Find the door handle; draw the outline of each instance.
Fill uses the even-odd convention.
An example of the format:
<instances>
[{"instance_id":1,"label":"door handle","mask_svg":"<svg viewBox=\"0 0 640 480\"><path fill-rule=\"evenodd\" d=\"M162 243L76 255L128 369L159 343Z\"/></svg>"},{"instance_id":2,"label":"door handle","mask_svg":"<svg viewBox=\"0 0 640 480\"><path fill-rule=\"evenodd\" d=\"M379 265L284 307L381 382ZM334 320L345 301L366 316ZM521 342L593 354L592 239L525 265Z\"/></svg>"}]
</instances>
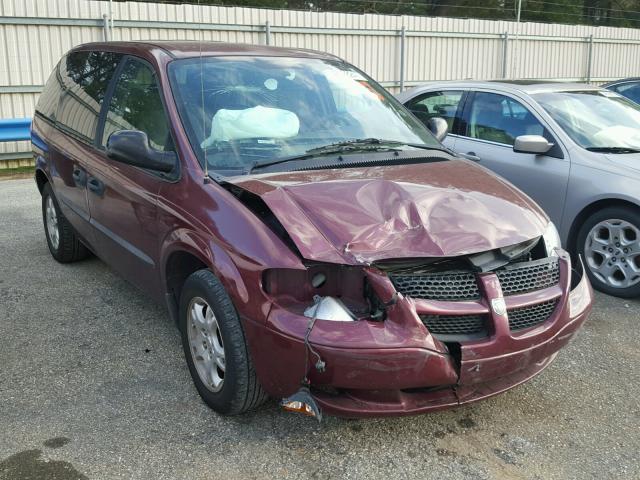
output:
<instances>
[{"instance_id":1,"label":"door handle","mask_svg":"<svg viewBox=\"0 0 640 480\"><path fill-rule=\"evenodd\" d=\"M75 166L72 173L72 177L74 182L76 186L80 187L84 187L86 184L86 172L80 168Z\"/></svg>"},{"instance_id":2,"label":"door handle","mask_svg":"<svg viewBox=\"0 0 640 480\"><path fill-rule=\"evenodd\" d=\"M104 193L105 187L104 183L96 178L94 177L90 177L88 181L88 189L99 196L102 197Z\"/></svg>"},{"instance_id":3,"label":"door handle","mask_svg":"<svg viewBox=\"0 0 640 480\"><path fill-rule=\"evenodd\" d=\"M460 153L460 157L461 155L462 157L472 161L478 162L482 159L480 157L475 154L475 152L467 152L466 154L464 153Z\"/></svg>"}]
</instances>

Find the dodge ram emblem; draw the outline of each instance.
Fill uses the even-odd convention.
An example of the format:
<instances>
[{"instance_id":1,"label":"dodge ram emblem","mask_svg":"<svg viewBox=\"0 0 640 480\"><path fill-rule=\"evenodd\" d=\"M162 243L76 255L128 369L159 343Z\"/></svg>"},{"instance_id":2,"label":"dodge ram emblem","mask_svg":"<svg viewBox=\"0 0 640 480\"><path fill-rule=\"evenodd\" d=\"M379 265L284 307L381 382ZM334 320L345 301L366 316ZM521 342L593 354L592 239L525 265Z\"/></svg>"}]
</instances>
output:
<instances>
[{"instance_id":1,"label":"dodge ram emblem","mask_svg":"<svg viewBox=\"0 0 640 480\"><path fill-rule=\"evenodd\" d=\"M499 298L495 298L491 300L491 305L493 310L496 315L503 316L505 315L507 310L506 305L504 298L500 297Z\"/></svg>"}]
</instances>

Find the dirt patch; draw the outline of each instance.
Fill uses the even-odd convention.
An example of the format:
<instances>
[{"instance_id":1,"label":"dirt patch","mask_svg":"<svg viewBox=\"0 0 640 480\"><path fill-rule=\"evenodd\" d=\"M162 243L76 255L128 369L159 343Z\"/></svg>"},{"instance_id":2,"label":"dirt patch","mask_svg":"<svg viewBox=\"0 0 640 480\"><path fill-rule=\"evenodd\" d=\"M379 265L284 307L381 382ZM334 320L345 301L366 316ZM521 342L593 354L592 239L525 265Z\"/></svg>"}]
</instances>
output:
<instances>
[{"instance_id":1,"label":"dirt patch","mask_svg":"<svg viewBox=\"0 0 640 480\"><path fill-rule=\"evenodd\" d=\"M54 449L63 447L63 446L68 444L71 440L69 438L65 437L54 437L43 442L44 447L52 448Z\"/></svg>"},{"instance_id":2,"label":"dirt patch","mask_svg":"<svg viewBox=\"0 0 640 480\"><path fill-rule=\"evenodd\" d=\"M14 480L18 479L41 480L88 480L88 478L75 469L71 463L63 461L45 459L41 459L42 451L35 449L21 452L11 456L0 462L0 480Z\"/></svg>"}]
</instances>

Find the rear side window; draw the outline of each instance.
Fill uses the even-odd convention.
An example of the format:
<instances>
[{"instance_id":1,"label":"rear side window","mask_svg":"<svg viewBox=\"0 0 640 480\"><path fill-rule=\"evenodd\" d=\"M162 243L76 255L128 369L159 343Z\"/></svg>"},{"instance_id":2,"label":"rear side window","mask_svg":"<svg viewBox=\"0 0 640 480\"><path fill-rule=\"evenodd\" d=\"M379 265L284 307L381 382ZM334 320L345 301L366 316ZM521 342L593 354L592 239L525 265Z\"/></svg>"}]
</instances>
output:
<instances>
[{"instance_id":1,"label":"rear side window","mask_svg":"<svg viewBox=\"0 0 640 480\"><path fill-rule=\"evenodd\" d=\"M64 91L58 107L56 121L61 128L82 141L89 143L94 142L102 102L106 94L106 90L122 55L109 52L82 51L69 54L60 62L59 73L60 81Z\"/></svg>"},{"instance_id":2,"label":"rear side window","mask_svg":"<svg viewBox=\"0 0 640 480\"><path fill-rule=\"evenodd\" d=\"M36 112L48 120L54 122L56 118L56 113L60 98L63 92L63 86L60 73L60 68L66 61L66 55L55 67L38 99L36 107Z\"/></svg>"},{"instance_id":3,"label":"rear side window","mask_svg":"<svg viewBox=\"0 0 640 480\"><path fill-rule=\"evenodd\" d=\"M151 147L157 150L164 151L173 150L168 123L161 98L158 84L155 73L149 65L138 60L130 58L122 69L109 104L101 145L106 146L109 136L116 131L127 130L138 130L146 133Z\"/></svg>"},{"instance_id":4,"label":"rear side window","mask_svg":"<svg viewBox=\"0 0 640 480\"><path fill-rule=\"evenodd\" d=\"M426 125L429 119L436 117L444 118L448 122L449 131L452 132L454 120L462 97L462 91L436 91L434 92L429 92L410 101L406 106L419 120Z\"/></svg>"}]
</instances>

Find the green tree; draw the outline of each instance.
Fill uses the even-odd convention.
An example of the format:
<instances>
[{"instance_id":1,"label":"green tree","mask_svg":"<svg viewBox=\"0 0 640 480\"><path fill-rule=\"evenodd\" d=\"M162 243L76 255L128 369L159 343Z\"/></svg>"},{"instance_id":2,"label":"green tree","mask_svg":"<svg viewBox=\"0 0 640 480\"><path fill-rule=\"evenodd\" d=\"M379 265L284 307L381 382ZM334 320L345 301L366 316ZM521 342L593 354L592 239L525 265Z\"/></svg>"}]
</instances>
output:
<instances>
[{"instance_id":1,"label":"green tree","mask_svg":"<svg viewBox=\"0 0 640 480\"><path fill-rule=\"evenodd\" d=\"M169 3L185 3L232 6L237 6L300 10L407 15L515 20L517 12L518 0L200 0L191 0L182 2L171 0L157 0ZM521 20L554 23L599 25L636 28L640 27L640 0L522 0L521 9Z\"/></svg>"}]
</instances>

